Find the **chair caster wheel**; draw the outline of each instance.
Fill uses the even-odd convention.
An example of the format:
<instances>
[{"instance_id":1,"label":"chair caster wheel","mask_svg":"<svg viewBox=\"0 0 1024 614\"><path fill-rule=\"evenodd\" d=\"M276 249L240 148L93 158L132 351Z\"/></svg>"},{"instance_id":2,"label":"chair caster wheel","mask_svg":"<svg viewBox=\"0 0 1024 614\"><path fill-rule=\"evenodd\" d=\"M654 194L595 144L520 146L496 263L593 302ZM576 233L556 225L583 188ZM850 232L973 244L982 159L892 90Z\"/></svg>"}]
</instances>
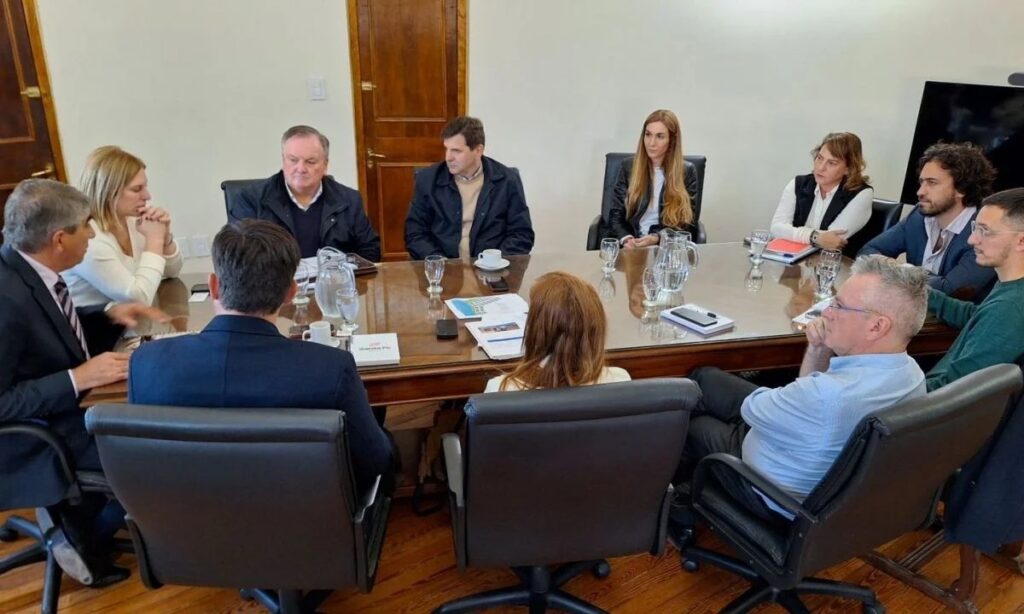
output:
<instances>
[{"instance_id":1,"label":"chair caster wheel","mask_svg":"<svg viewBox=\"0 0 1024 614\"><path fill-rule=\"evenodd\" d=\"M682 568L686 571L692 573L697 572L700 568L700 564L697 560L683 558L681 562Z\"/></svg>"},{"instance_id":2,"label":"chair caster wheel","mask_svg":"<svg viewBox=\"0 0 1024 614\"><path fill-rule=\"evenodd\" d=\"M255 599L254 589L240 589L239 592L240 597L245 601L251 601Z\"/></svg>"},{"instance_id":3,"label":"chair caster wheel","mask_svg":"<svg viewBox=\"0 0 1024 614\"><path fill-rule=\"evenodd\" d=\"M879 603L873 604L868 604L866 603L862 605L862 610L863 614L885 614L886 612L885 606Z\"/></svg>"},{"instance_id":4,"label":"chair caster wheel","mask_svg":"<svg viewBox=\"0 0 1024 614\"><path fill-rule=\"evenodd\" d=\"M600 561L591 568L591 571L594 576L599 579L604 579L610 576L611 570L610 564L606 561Z\"/></svg>"},{"instance_id":5,"label":"chair caster wheel","mask_svg":"<svg viewBox=\"0 0 1024 614\"><path fill-rule=\"evenodd\" d=\"M0 542L13 542L17 540L19 536L18 532L5 526L0 528Z\"/></svg>"}]
</instances>

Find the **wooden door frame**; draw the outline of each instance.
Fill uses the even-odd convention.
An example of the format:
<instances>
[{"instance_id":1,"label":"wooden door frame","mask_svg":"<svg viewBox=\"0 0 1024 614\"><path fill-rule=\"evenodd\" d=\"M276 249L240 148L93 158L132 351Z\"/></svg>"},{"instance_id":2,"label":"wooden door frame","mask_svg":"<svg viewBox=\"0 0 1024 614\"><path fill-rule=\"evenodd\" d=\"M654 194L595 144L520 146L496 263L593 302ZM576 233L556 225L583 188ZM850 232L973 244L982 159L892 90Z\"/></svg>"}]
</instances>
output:
<instances>
[{"instance_id":1,"label":"wooden door frame","mask_svg":"<svg viewBox=\"0 0 1024 614\"><path fill-rule=\"evenodd\" d=\"M361 87L362 78L360 62L358 7L359 0L347 0L347 9L354 125L355 129L355 137L358 189L364 201L364 208L369 206L366 189L367 181L367 166L365 137L363 130L364 117L363 110L363 99ZM458 88L457 107L457 115L466 115L468 82L467 31L467 13L469 0L457 0L456 32L457 36L457 82L462 86Z\"/></svg>"},{"instance_id":2,"label":"wooden door frame","mask_svg":"<svg viewBox=\"0 0 1024 614\"><path fill-rule=\"evenodd\" d=\"M57 120L45 58L41 32L39 27L38 8L35 0L12 0L20 1L23 7L37 81L41 96L48 134L56 172L56 179L63 182L67 182L67 173L57 126ZM19 86L26 87L33 85L23 83Z\"/></svg>"}]
</instances>

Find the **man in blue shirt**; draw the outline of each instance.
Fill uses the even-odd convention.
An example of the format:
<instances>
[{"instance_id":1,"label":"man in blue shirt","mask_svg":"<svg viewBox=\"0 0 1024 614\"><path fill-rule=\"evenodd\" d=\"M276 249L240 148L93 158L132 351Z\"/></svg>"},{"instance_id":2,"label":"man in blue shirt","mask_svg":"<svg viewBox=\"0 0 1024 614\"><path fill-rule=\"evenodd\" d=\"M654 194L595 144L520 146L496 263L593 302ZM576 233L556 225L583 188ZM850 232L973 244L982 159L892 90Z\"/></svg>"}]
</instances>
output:
<instances>
[{"instance_id":1,"label":"man in blue shirt","mask_svg":"<svg viewBox=\"0 0 1024 614\"><path fill-rule=\"evenodd\" d=\"M804 500L829 469L860 420L868 414L925 394L924 373L905 351L908 343L920 329L926 315L927 275L921 268L904 265L878 255L857 259L851 276L821 316L806 328L807 347L798 378L789 385L773 389L760 387L714 368L699 368L690 377L702 387L703 397L690 422L685 460L693 463L710 454L722 451L736 456L798 500ZM784 512L729 471L714 473L730 494L763 518L777 521ZM676 536L683 528L676 521L673 526ZM686 514L672 512L677 521Z\"/></svg>"}]
</instances>

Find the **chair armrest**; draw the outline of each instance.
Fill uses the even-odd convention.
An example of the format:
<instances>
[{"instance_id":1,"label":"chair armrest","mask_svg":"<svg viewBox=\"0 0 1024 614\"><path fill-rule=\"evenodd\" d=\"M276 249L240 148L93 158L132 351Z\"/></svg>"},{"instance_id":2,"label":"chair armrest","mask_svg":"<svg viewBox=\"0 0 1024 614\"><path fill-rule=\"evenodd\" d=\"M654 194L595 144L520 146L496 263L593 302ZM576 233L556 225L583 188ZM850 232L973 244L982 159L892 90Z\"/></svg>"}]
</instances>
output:
<instances>
[{"instance_id":1,"label":"chair armrest","mask_svg":"<svg viewBox=\"0 0 1024 614\"><path fill-rule=\"evenodd\" d=\"M19 434L32 436L42 441L52 448L58 459L62 473L69 484L73 485L74 489L78 490L76 474L71 459L71 455L65 443L53 434L48 428L35 424L23 422L14 422L0 426L0 436Z\"/></svg>"},{"instance_id":2,"label":"chair armrest","mask_svg":"<svg viewBox=\"0 0 1024 614\"><path fill-rule=\"evenodd\" d=\"M707 243L707 236L705 227L702 221L698 221L697 226L697 236L693 238L694 242L698 244L703 244Z\"/></svg>"},{"instance_id":3,"label":"chair armrest","mask_svg":"<svg viewBox=\"0 0 1024 614\"><path fill-rule=\"evenodd\" d=\"M378 475L375 479L373 484L364 495L359 507L354 517L354 521L358 523L363 522L365 518L366 511L372 509L377 499L382 481L383 475Z\"/></svg>"},{"instance_id":4,"label":"chair armrest","mask_svg":"<svg viewBox=\"0 0 1024 614\"><path fill-rule=\"evenodd\" d=\"M598 214L591 223L589 227L586 248L589 251L593 251L599 249L600 245L600 227L602 220L601 214Z\"/></svg>"},{"instance_id":5,"label":"chair armrest","mask_svg":"<svg viewBox=\"0 0 1024 614\"><path fill-rule=\"evenodd\" d=\"M455 499L458 508L464 507L464 496L463 459L460 439L456 433L447 433L442 436L442 443L445 462L448 486Z\"/></svg>"},{"instance_id":6,"label":"chair armrest","mask_svg":"<svg viewBox=\"0 0 1024 614\"><path fill-rule=\"evenodd\" d=\"M698 463L694 476L691 496L693 500L699 500L712 465L719 464L734 472L767 497L780 508L811 523L817 523L817 517L805 509L799 501L734 456L726 453L717 453L706 456Z\"/></svg>"}]
</instances>

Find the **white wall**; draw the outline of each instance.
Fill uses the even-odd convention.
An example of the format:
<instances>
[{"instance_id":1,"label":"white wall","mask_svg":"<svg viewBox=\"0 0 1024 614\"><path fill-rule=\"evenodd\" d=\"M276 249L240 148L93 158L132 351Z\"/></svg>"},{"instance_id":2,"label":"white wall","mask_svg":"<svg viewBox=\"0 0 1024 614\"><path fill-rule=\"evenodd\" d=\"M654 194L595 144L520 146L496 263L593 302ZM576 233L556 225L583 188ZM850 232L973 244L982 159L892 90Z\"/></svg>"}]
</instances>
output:
<instances>
[{"instance_id":1,"label":"white wall","mask_svg":"<svg viewBox=\"0 0 1024 614\"><path fill-rule=\"evenodd\" d=\"M486 122L489 155L521 169L538 236L536 252L583 248L588 223L599 208L604 152L633 150L646 113L658 107L672 108L682 119L686 151L709 156L703 218L713 241L736 240L752 227L766 225L785 181L809 168L808 150L829 130L851 130L862 136L876 194L891 198L899 194L923 82L928 79L1003 84L1009 72L1024 70L1024 3L1001 0L862 0L856 4L802 0L514 0L469 0L469 111ZM284 127L301 122L317 126L332 138L332 173L354 186L356 176L346 10L342 0L250 1L246 0L37 0L66 161L74 182L88 151L101 144L117 143L147 160L155 202L171 208L180 235L211 234L225 221L219 183L222 179L269 175L279 164L277 140ZM304 80L313 74L327 77L328 102L309 102Z\"/></svg>"}]
</instances>

